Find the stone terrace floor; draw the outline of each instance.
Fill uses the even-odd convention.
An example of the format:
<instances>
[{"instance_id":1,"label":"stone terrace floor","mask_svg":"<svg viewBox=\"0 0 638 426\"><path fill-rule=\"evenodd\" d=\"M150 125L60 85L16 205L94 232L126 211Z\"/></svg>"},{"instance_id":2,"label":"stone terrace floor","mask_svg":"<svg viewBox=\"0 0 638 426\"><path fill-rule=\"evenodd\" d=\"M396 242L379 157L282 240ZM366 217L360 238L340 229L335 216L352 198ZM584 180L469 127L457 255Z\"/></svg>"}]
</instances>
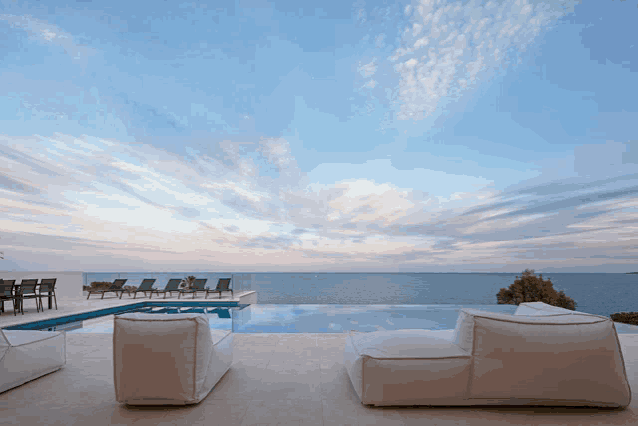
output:
<instances>
[{"instance_id":1,"label":"stone terrace floor","mask_svg":"<svg viewBox=\"0 0 638 426\"><path fill-rule=\"evenodd\" d=\"M343 364L344 334L235 334L235 363L208 396L199 404L183 407L129 407L116 402L114 393L111 334L68 333L67 338L67 366L61 370L0 394L0 418L10 424L82 425L226 425L415 425L633 425L638 424L638 335L621 335L620 339L633 395L631 405L626 410L550 408L478 408L464 407L434 408L420 407L414 408L368 407L361 404L351 385ZM127 296L121 300L96 299L95 304L89 300L91 308L123 303ZM24 315L30 321L41 315L33 309ZM10 311L0 316L3 321L14 314Z\"/></svg>"}]
</instances>

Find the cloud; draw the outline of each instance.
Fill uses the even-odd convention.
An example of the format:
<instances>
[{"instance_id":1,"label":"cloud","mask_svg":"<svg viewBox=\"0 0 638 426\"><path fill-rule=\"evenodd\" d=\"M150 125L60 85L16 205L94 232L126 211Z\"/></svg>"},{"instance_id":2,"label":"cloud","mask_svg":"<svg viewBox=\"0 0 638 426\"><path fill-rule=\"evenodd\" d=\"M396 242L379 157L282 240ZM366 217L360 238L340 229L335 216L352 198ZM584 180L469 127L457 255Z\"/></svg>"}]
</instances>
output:
<instances>
[{"instance_id":1,"label":"cloud","mask_svg":"<svg viewBox=\"0 0 638 426\"><path fill-rule=\"evenodd\" d=\"M76 42L74 37L69 33L57 26L36 18L30 15L22 15L0 14L0 20L6 21L12 28L26 31L30 40L41 44L60 47L76 62L86 69L88 58L96 54L96 50Z\"/></svg>"},{"instance_id":2,"label":"cloud","mask_svg":"<svg viewBox=\"0 0 638 426\"><path fill-rule=\"evenodd\" d=\"M562 17L572 12L578 0L558 1L509 0L484 2L479 0L461 1L419 0L414 6L405 6L404 13L409 23L402 28L400 43L386 61L376 65L391 76L390 67L400 80L386 80L380 86L384 89L395 85L397 90L391 90L388 100L398 103L397 118L419 120L434 114L445 99L455 99L465 91L492 77L501 70L520 61L520 56L529 46L538 41L539 36ZM377 92L378 99L388 97L387 93Z\"/></svg>"},{"instance_id":3,"label":"cloud","mask_svg":"<svg viewBox=\"0 0 638 426\"><path fill-rule=\"evenodd\" d=\"M376 72L377 66L374 60L370 62L359 67L359 73L364 77L371 77Z\"/></svg>"},{"instance_id":4,"label":"cloud","mask_svg":"<svg viewBox=\"0 0 638 426\"><path fill-rule=\"evenodd\" d=\"M11 178L3 174L0 174L0 188L2 188L15 192L30 193L34 193L38 194L40 192L39 189Z\"/></svg>"},{"instance_id":5,"label":"cloud","mask_svg":"<svg viewBox=\"0 0 638 426\"><path fill-rule=\"evenodd\" d=\"M638 174L629 174L635 164L620 164L625 168L609 178L606 170L595 176L543 177L546 181L532 180L498 191L485 184L469 190L434 195L414 188L405 188L393 183L400 175L379 182L364 178L311 182L300 169L286 139L263 139L256 143L224 141L207 155L192 151L185 157L143 144L129 145L113 140L59 134L51 138L17 138L5 136L0 140L1 171L6 178L0 188L0 231L6 260L22 266L35 257L41 264L62 265L80 261L97 269L156 268L169 264L178 269L214 267L211 259L232 270L296 270L371 270L437 270L486 268L520 270L531 263L552 266L607 264L628 265L637 253L632 241L638 225ZM609 142L610 158L619 159L628 146ZM588 147L576 151L575 162L588 158ZM54 247L64 260L54 261L49 248ZM99 267L106 252L111 260Z\"/></svg>"}]
</instances>

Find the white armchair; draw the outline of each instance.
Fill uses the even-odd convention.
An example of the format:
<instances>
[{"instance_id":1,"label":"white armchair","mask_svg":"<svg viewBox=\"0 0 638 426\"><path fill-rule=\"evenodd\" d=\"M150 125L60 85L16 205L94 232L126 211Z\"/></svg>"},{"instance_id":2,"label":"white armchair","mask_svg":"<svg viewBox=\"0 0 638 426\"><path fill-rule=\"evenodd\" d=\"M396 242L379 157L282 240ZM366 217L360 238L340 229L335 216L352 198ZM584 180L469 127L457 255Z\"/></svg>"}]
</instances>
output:
<instances>
[{"instance_id":1,"label":"white armchair","mask_svg":"<svg viewBox=\"0 0 638 426\"><path fill-rule=\"evenodd\" d=\"M22 330L0 330L0 393L21 385L25 383L60 369L66 364L66 332L57 332Z\"/></svg>"},{"instance_id":2,"label":"white armchair","mask_svg":"<svg viewBox=\"0 0 638 426\"><path fill-rule=\"evenodd\" d=\"M130 313L115 316L113 340L114 380L116 401L132 405L182 405L198 403L206 397L232 364L233 336L232 332L224 330L210 330L207 316L203 314L155 314Z\"/></svg>"},{"instance_id":3,"label":"white armchair","mask_svg":"<svg viewBox=\"0 0 638 426\"><path fill-rule=\"evenodd\" d=\"M609 318L551 307L542 303L527 303L520 306L514 315L467 309L462 309L455 330L402 330L352 334L347 337L344 358L347 370L355 390L363 404L384 406L391 405L522 405L626 407L632 398L619 342L613 321Z\"/></svg>"}]
</instances>

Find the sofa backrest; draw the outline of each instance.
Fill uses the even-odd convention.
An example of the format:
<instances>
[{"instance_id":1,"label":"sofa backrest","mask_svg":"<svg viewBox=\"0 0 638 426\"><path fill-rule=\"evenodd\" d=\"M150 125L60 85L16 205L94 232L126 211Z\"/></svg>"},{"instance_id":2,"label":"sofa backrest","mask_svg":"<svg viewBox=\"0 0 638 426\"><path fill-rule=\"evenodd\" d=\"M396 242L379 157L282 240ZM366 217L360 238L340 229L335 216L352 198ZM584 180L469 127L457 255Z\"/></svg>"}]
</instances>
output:
<instances>
[{"instance_id":1,"label":"sofa backrest","mask_svg":"<svg viewBox=\"0 0 638 426\"><path fill-rule=\"evenodd\" d=\"M564 400L583 400L596 402L615 401L629 401L631 396L619 342L613 322L608 318L579 313L540 315L513 315L468 309L462 309L455 333L455 342L472 354L472 371L468 392L472 398L501 399L520 399L523 403L531 399Z\"/></svg>"},{"instance_id":2,"label":"sofa backrest","mask_svg":"<svg viewBox=\"0 0 638 426\"><path fill-rule=\"evenodd\" d=\"M114 316L113 348L114 352L114 377L116 389L124 391L127 386L135 386L144 387L144 391L152 392L153 386L170 386L177 397L191 397L196 390L195 379L204 377L209 365L213 344L208 319L205 314L170 314L128 313ZM125 359L145 359L144 363L135 363L127 364ZM158 370L157 365L167 365L167 359L172 368Z\"/></svg>"}]
</instances>

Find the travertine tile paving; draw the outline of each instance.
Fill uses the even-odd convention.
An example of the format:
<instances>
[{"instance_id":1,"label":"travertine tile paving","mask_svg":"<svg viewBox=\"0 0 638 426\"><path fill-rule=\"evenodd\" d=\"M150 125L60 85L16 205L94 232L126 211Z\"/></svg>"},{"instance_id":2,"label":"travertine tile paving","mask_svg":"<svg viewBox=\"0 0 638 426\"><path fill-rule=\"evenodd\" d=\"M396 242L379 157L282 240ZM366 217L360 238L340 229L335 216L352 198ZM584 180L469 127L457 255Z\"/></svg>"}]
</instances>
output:
<instances>
[{"instance_id":1,"label":"travertine tile paving","mask_svg":"<svg viewBox=\"0 0 638 426\"><path fill-rule=\"evenodd\" d=\"M63 369L0 395L0 412L8 424L91 425L154 425L159 424L192 425L420 425L629 425L638 424L638 400L634 399L626 410L612 410L551 408L425 408L379 408L363 406L356 396L343 365L342 355L345 339L344 334L235 334L235 363L207 398L197 405L184 407L130 407L116 403L114 395L112 355L112 334L67 334L68 364ZM638 389L638 336L624 335L621 340L631 385L634 392Z\"/></svg>"},{"instance_id":2,"label":"travertine tile paving","mask_svg":"<svg viewBox=\"0 0 638 426\"><path fill-rule=\"evenodd\" d=\"M183 407L130 407L116 403L113 386L112 334L67 333L67 366L63 369L0 395L0 420L15 424L82 425L154 425L158 424L195 425L426 425L627 425L638 424L638 400L635 393L638 389L638 335L620 335L621 342L634 399L626 410L511 408L458 408L381 408L362 406L352 387L343 364L344 334L236 334L234 365L205 400L198 405ZM34 308L14 317L11 310L0 315L0 327L95 309L138 302L125 296L121 299L111 296L93 299L58 300L59 309L36 313ZM112 321L112 317L92 320L96 322Z\"/></svg>"}]
</instances>

